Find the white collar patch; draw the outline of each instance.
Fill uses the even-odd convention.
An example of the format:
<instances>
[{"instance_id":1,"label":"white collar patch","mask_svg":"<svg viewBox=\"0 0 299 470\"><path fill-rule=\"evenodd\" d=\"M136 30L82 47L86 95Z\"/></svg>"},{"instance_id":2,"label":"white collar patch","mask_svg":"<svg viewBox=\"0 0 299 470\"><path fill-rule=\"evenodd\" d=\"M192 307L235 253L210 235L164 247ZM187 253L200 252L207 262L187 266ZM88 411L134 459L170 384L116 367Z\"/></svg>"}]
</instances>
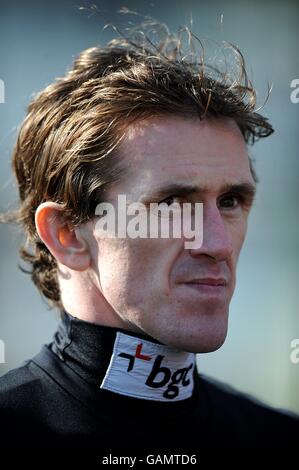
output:
<instances>
[{"instance_id":1,"label":"white collar patch","mask_svg":"<svg viewBox=\"0 0 299 470\"><path fill-rule=\"evenodd\" d=\"M169 402L179 401L191 397L194 385L193 376L193 372L195 365L195 354L181 351L164 345L158 344L136 337L125 334L121 332L117 332L112 355L109 366L100 387L127 396L150 400Z\"/></svg>"}]
</instances>

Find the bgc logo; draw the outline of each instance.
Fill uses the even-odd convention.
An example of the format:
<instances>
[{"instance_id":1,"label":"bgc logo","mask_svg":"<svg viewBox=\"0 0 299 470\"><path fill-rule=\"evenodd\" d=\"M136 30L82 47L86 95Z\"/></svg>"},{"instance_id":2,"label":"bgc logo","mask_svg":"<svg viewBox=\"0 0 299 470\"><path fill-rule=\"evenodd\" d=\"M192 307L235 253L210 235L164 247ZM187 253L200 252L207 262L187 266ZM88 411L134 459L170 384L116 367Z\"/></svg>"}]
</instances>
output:
<instances>
[{"instance_id":1,"label":"bgc logo","mask_svg":"<svg viewBox=\"0 0 299 470\"><path fill-rule=\"evenodd\" d=\"M164 345L158 344L122 333L118 332L117 335L111 360L105 377L100 387L129 396L160 401L176 401L191 397L193 389L193 371L195 364L195 354L177 350Z\"/></svg>"},{"instance_id":2,"label":"bgc logo","mask_svg":"<svg viewBox=\"0 0 299 470\"><path fill-rule=\"evenodd\" d=\"M156 358L150 373L145 383L148 387L156 388L167 387L163 394L164 398L172 399L178 396L179 392L179 385L186 388L190 383L190 379L186 377L193 368L193 362L187 367L179 369L172 373L170 369L167 367L162 366L162 362L165 356L159 354ZM136 351L134 356L124 353L120 353L119 356L129 360L129 364L127 370L128 373L134 368L135 359L149 361L153 359L150 356L141 354L143 344L139 343L136 348Z\"/></svg>"}]
</instances>

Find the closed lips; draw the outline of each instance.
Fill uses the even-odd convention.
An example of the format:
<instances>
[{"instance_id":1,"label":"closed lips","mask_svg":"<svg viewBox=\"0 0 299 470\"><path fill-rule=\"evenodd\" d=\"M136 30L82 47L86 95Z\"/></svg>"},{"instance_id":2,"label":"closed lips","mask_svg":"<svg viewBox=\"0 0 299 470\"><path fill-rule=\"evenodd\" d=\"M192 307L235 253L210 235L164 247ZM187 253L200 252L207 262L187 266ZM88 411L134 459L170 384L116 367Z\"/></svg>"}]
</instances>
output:
<instances>
[{"instance_id":1,"label":"closed lips","mask_svg":"<svg viewBox=\"0 0 299 470\"><path fill-rule=\"evenodd\" d=\"M187 284L204 284L202 285L225 286L227 283L228 282L224 279L218 278L220 279L206 278L202 278L204 279L194 279L190 281L187 282Z\"/></svg>"}]
</instances>

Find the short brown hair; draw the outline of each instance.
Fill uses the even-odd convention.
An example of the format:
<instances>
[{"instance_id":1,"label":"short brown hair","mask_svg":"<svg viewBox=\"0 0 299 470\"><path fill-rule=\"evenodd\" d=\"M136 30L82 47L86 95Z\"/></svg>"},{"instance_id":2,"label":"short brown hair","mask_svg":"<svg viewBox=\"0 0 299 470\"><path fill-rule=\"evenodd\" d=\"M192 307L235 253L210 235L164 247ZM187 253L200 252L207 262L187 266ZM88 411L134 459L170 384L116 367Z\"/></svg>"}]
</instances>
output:
<instances>
[{"instance_id":1,"label":"short brown hair","mask_svg":"<svg viewBox=\"0 0 299 470\"><path fill-rule=\"evenodd\" d=\"M50 306L56 306L62 310L56 260L38 236L35 226L35 211L42 202L49 200L62 204L65 216L74 226L85 222L93 217L96 205L103 199L103 190L120 176L124 170L117 152L127 126L146 117L171 114L186 116L196 115L202 119L208 116L233 118L238 125L246 142L253 144L256 139L270 135L273 130L267 119L255 112L256 94L246 74L243 56L236 47L230 46L236 57L237 69L233 75L205 63L201 53L191 52L197 39L189 29L185 27L190 43L190 53L183 57L181 35L167 32L154 43L144 30L116 38L103 47L95 47L85 50L77 57L71 70L62 78L58 79L35 97L29 106L27 115L20 129L13 155L13 168L18 184L20 201L18 209L2 216L2 221L15 221L21 224L26 233L26 244L19 249L22 259L31 265L30 273L33 281L39 290L48 300Z\"/></svg>"}]
</instances>

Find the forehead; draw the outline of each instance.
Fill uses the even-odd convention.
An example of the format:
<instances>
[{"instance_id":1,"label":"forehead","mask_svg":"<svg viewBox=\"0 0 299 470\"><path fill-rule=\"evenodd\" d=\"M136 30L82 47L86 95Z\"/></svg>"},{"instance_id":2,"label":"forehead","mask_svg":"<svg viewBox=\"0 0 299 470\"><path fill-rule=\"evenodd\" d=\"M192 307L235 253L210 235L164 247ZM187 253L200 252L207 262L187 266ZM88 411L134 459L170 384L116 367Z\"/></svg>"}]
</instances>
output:
<instances>
[{"instance_id":1,"label":"forehead","mask_svg":"<svg viewBox=\"0 0 299 470\"><path fill-rule=\"evenodd\" d=\"M212 190L227 183L237 183L245 178L252 181L246 144L237 125L232 119L222 118L201 120L196 117L192 118L172 116L150 118L127 128L125 139L120 148L123 161L129 170L123 184L128 184L137 191L148 187L155 188L166 182L186 181L210 187Z\"/></svg>"}]
</instances>

